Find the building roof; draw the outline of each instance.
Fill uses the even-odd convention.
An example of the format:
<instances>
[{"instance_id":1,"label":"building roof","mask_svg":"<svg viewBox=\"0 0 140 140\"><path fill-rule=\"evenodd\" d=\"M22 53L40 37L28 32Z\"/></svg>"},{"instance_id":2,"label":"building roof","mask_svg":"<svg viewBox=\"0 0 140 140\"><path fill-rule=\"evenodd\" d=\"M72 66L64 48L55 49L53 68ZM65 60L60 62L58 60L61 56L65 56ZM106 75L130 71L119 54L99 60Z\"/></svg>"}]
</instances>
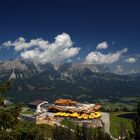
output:
<instances>
[{"instance_id":1,"label":"building roof","mask_svg":"<svg viewBox=\"0 0 140 140\"><path fill-rule=\"evenodd\" d=\"M42 103L43 102L45 101L43 100L35 100L31 102L30 101L29 105L35 105L36 106Z\"/></svg>"},{"instance_id":2,"label":"building roof","mask_svg":"<svg viewBox=\"0 0 140 140\"><path fill-rule=\"evenodd\" d=\"M103 105L96 104L94 108L92 109L96 110L99 110L102 106Z\"/></svg>"},{"instance_id":3,"label":"building roof","mask_svg":"<svg viewBox=\"0 0 140 140\"><path fill-rule=\"evenodd\" d=\"M94 112L98 110L102 107L100 104L95 104L97 105L93 104L80 104L80 103L76 106L74 105L70 106L66 104L66 106L64 103L60 105L58 104L53 105L48 108L48 110L53 111L60 112L58 111L65 112L69 112L70 113L75 112L82 113L82 112L86 113L90 113Z\"/></svg>"},{"instance_id":4,"label":"building roof","mask_svg":"<svg viewBox=\"0 0 140 140\"><path fill-rule=\"evenodd\" d=\"M55 102L55 104L67 104L65 105L72 104L77 104L79 102L69 99L64 99L60 98L62 99L57 99Z\"/></svg>"},{"instance_id":5,"label":"building roof","mask_svg":"<svg viewBox=\"0 0 140 140\"><path fill-rule=\"evenodd\" d=\"M53 110L60 111L64 111L63 108L62 108L55 106L51 106L47 108L49 109L47 110Z\"/></svg>"}]
</instances>

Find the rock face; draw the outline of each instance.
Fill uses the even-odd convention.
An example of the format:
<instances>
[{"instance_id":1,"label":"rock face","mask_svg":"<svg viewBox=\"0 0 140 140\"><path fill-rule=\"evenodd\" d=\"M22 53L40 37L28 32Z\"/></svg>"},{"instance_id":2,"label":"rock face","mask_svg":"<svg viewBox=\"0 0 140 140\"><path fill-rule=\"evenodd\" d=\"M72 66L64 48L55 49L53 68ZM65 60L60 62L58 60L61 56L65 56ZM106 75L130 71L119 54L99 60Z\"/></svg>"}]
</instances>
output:
<instances>
[{"instance_id":1,"label":"rock face","mask_svg":"<svg viewBox=\"0 0 140 140\"><path fill-rule=\"evenodd\" d=\"M109 72L109 71L108 67L107 67L103 65L98 65L90 64L76 63L68 63L60 65L58 70L61 72L66 71L75 71L76 70L81 71L88 68L89 69L93 72L98 72L102 73Z\"/></svg>"},{"instance_id":2,"label":"rock face","mask_svg":"<svg viewBox=\"0 0 140 140\"><path fill-rule=\"evenodd\" d=\"M109 70L106 66L100 65L90 65L78 63L52 64L49 63L44 65L40 65L36 66L31 62L24 61L20 59L13 59L15 60L0 61L0 82L9 79L14 79L14 83L12 88L8 95L10 97L15 101L22 101L27 102L37 98L38 99L47 98L47 100L54 100L60 97L69 98L73 98L77 99L81 101L88 101L90 102L97 97L121 96L140 96L140 74L134 75L126 75L122 76L114 74L109 72Z\"/></svg>"},{"instance_id":3,"label":"rock face","mask_svg":"<svg viewBox=\"0 0 140 140\"><path fill-rule=\"evenodd\" d=\"M107 72L109 71L107 67L99 65L88 65L80 63L68 63L60 65L54 65L50 63L48 63L44 65L40 65L36 66L31 62L27 61L23 61L22 59L12 59L14 60L1 61L0 64L0 74L2 75L6 75L10 77L8 78L12 78L14 79L19 78L23 79L24 78L31 77L29 76L35 75L42 72L46 72L46 71L51 74L52 73L58 73L60 74L64 72L71 72L71 73L78 70L78 71L82 71L87 68L94 72Z\"/></svg>"},{"instance_id":4,"label":"rock face","mask_svg":"<svg viewBox=\"0 0 140 140\"><path fill-rule=\"evenodd\" d=\"M20 59L14 59L12 60L8 60L1 62L0 63L0 72L1 76L4 75L10 78L16 79L17 78L22 78L20 79L26 78L37 73L37 70L35 66L32 62L27 62Z\"/></svg>"}]
</instances>

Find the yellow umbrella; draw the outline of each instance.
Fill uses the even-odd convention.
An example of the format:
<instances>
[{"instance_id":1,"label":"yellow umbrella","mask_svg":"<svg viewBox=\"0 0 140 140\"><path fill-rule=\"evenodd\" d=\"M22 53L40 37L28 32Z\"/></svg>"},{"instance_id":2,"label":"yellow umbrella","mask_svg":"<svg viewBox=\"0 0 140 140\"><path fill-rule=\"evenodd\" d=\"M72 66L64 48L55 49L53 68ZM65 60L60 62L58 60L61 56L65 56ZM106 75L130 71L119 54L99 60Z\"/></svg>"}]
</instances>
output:
<instances>
[{"instance_id":1,"label":"yellow umbrella","mask_svg":"<svg viewBox=\"0 0 140 140\"><path fill-rule=\"evenodd\" d=\"M59 115L60 116L62 117L64 114L63 112L60 112Z\"/></svg>"},{"instance_id":2,"label":"yellow umbrella","mask_svg":"<svg viewBox=\"0 0 140 140\"><path fill-rule=\"evenodd\" d=\"M65 116L66 117L67 117L71 114L67 113L63 115Z\"/></svg>"},{"instance_id":3,"label":"yellow umbrella","mask_svg":"<svg viewBox=\"0 0 140 140\"><path fill-rule=\"evenodd\" d=\"M84 119L88 119L88 115L86 114L85 113Z\"/></svg>"},{"instance_id":4,"label":"yellow umbrella","mask_svg":"<svg viewBox=\"0 0 140 140\"><path fill-rule=\"evenodd\" d=\"M63 111L62 116L65 116L67 114L64 112Z\"/></svg>"},{"instance_id":5,"label":"yellow umbrella","mask_svg":"<svg viewBox=\"0 0 140 140\"><path fill-rule=\"evenodd\" d=\"M99 112L95 112L93 116L95 117L93 118L97 118L101 117L101 114Z\"/></svg>"},{"instance_id":6,"label":"yellow umbrella","mask_svg":"<svg viewBox=\"0 0 140 140\"><path fill-rule=\"evenodd\" d=\"M94 117L92 112L89 116L89 119L93 119Z\"/></svg>"},{"instance_id":7,"label":"yellow umbrella","mask_svg":"<svg viewBox=\"0 0 140 140\"><path fill-rule=\"evenodd\" d=\"M80 116L84 119L88 119L88 115L87 114L83 114Z\"/></svg>"},{"instance_id":8,"label":"yellow umbrella","mask_svg":"<svg viewBox=\"0 0 140 140\"><path fill-rule=\"evenodd\" d=\"M75 113L73 113L69 116L74 117L75 117Z\"/></svg>"},{"instance_id":9,"label":"yellow umbrella","mask_svg":"<svg viewBox=\"0 0 140 140\"><path fill-rule=\"evenodd\" d=\"M79 117L79 114L76 112L72 114L76 117Z\"/></svg>"},{"instance_id":10,"label":"yellow umbrella","mask_svg":"<svg viewBox=\"0 0 140 140\"><path fill-rule=\"evenodd\" d=\"M58 116L62 113L60 112L58 112L54 114L54 116Z\"/></svg>"}]
</instances>

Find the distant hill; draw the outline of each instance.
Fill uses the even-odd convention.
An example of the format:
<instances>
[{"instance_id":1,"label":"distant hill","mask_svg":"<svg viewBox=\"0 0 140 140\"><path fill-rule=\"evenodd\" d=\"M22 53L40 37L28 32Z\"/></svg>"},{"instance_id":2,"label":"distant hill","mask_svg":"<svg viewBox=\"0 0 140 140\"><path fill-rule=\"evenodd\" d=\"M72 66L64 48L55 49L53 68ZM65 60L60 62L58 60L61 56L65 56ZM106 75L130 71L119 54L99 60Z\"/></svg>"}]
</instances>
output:
<instances>
[{"instance_id":1,"label":"distant hill","mask_svg":"<svg viewBox=\"0 0 140 140\"><path fill-rule=\"evenodd\" d=\"M32 100L38 98L45 99L52 101L60 97L69 98L73 98L82 101L86 101L93 102L91 101L98 97L121 96L136 96L140 95L140 74L126 75L117 75L109 72L108 66L100 65L89 65L80 63L76 63L54 64L50 64L50 63L43 65L36 66L31 62L24 61L20 59L16 59L0 62L0 80L1 82L10 78L14 78L14 83L12 88L10 92L8 93L8 97L11 97L11 100L16 101L21 101L28 102Z\"/></svg>"}]
</instances>

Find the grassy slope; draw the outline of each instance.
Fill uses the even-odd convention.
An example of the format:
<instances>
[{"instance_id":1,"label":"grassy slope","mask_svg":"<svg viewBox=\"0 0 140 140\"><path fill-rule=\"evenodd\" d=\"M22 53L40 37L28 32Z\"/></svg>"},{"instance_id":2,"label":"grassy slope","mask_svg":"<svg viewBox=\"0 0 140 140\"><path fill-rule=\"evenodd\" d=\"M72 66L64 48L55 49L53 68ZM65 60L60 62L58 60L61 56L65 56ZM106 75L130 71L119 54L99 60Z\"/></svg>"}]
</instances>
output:
<instances>
[{"instance_id":1,"label":"grassy slope","mask_svg":"<svg viewBox=\"0 0 140 140\"><path fill-rule=\"evenodd\" d=\"M53 126L52 126L45 124L40 124L42 125L38 125L38 126L41 130L43 134L44 134L46 138L52 138Z\"/></svg>"},{"instance_id":2,"label":"grassy slope","mask_svg":"<svg viewBox=\"0 0 140 140\"><path fill-rule=\"evenodd\" d=\"M75 123L67 119L63 119L65 120L61 121L61 125L67 126L68 127L72 129L75 129L76 124L73 124Z\"/></svg>"},{"instance_id":3,"label":"grassy slope","mask_svg":"<svg viewBox=\"0 0 140 140\"><path fill-rule=\"evenodd\" d=\"M33 115L35 113L32 111L23 111L22 114L26 114Z\"/></svg>"},{"instance_id":4,"label":"grassy slope","mask_svg":"<svg viewBox=\"0 0 140 140\"><path fill-rule=\"evenodd\" d=\"M112 136L117 137L119 133L120 125L121 121L122 122L126 125L127 130L131 131L132 132L133 132L132 121L132 120L124 118L118 117L116 116L121 114L125 114L128 112L112 112L110 115L110 120L111 118L110 123L110 134L111 132Z\"/></svg>"}]
</instances>

